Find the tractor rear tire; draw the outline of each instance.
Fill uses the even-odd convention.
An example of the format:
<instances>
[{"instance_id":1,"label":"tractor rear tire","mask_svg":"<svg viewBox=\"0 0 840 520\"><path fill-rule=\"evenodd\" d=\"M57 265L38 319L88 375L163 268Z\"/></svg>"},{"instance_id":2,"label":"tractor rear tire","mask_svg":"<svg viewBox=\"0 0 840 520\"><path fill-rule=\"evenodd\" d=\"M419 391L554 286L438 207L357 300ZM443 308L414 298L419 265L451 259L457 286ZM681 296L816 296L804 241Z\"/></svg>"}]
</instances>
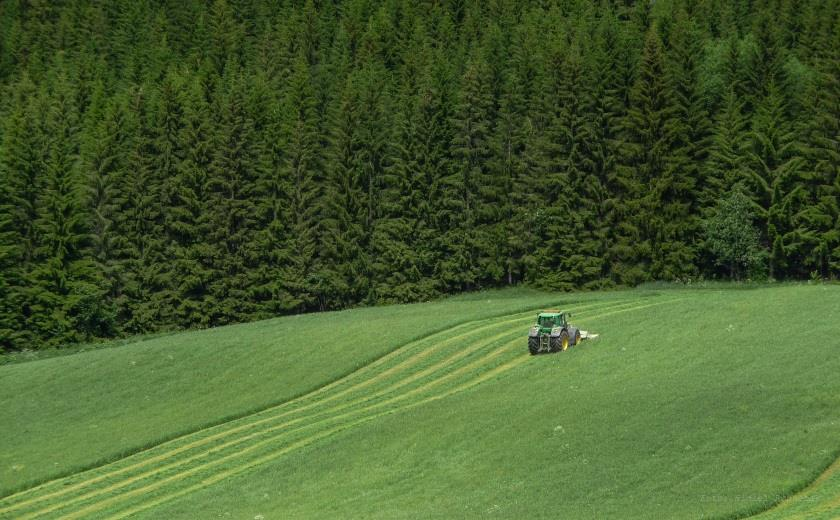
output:
<instances>
[{"instance_id":1,"label":"tractor rear tire","mask_svg":"<svg viewBox=\"0 0 840 520\"><path fill-rule=\"evenodd\" d=\"M563 330L560 335L557 339L557 346L560 351L564 351L568 350L570 344L570 340L568 332L569 331Z\"/></svg>"},{"instance_id":2,"label":"tractor rear tire","mask_svg":"<svg viewBox=\"0 0 840 520\"><path fill-rule=\"evenodd\" d=\"M528 337L528 348L531 355L537 355L539 351L539 345L540 341L538 336L533 337Z\"/></svg>"}]
</instances>

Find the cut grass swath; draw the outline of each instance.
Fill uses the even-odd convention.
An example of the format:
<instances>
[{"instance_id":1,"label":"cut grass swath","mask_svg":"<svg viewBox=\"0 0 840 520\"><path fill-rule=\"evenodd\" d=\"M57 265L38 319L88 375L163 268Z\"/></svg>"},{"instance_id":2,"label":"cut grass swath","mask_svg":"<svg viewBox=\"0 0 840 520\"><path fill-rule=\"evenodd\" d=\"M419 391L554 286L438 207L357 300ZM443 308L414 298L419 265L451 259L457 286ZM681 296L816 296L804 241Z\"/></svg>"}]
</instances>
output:
<instances>
[{"instance_id":1,"label":"cut grass swath","mask_svg":"<svg viewBox=\"0 0 840 520\"><path fill-rule=\"evenodd\" d=\"M131 466L116 469L109 473L97 476L81 482L59 488L54 492L36 496L32 498L0 508L0 514L10 512L38 501L66 494L92 483L96 483L115 475L162 460L172 455L212 441L217 438L278 418L274 416L256 421L249 421L244 424L231 428L231 423L240 423L245 420L265 415L317 397L370 372L392 360L412 351L412 348L450 333L489 320L484 319L459 325L446 331L442 331L409 343L385 355L368 365L311 393L240 419L194 432L147 449L132 455L130 458L134 458L209 432L220 430L217 434L201 438L194 443L176 448L161 455L146 459ZM1 501L6 502L32 494L73 478L76 475L44 483L5 498ZM353 389L362 388L376 382L378 378L370 378L358 383ZM100 471L104 468L118 465L126 459L122 459L84 473ZM495 321L506 317L531 314L529 311L493 319ZM449 339L437 344L442 346L458 337ZM291 410L290 414L310 407ZM314 404L321 404L320 400Z\"/></svg>"},{"instance_id":2,"label":"cut grass swath","mask_svg":"<svg viewBox=\"0 0 840 520\"><path fill-rule=\"evenodd\" d=\"M403 397L398 396L395 398L393 398L389 401L384 404L388 404L393 401L403 399ZM421 389L414 391L410 392L409 395L411 395L415 394L419 391L421 391L425 389L426 388L421 388ZM611 314L617 312L623 312L623 310L619 310L607 314ZM430 386L434 386L438 383L436 383ZM381 404L379 405L373 405L376 406L382 406ZM633 310L631 309L623 309L626 310ZM349 412L352 413L356 413L354 412ZM663 303L665 302L661 302L659 303ZM511 321L515 321L517 320L513 320ZM46 511L42 511L40 512L44 512ZM657 305L659 304L654 304Z\"/></svg>"}]
</instances>

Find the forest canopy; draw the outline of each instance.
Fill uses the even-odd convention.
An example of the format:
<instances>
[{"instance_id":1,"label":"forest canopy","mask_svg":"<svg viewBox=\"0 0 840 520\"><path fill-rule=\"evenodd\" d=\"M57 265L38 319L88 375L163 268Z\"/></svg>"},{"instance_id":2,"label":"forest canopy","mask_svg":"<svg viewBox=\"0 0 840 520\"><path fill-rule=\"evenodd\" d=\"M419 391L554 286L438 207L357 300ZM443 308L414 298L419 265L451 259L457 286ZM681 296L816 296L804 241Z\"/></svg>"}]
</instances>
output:
<instances>
[{"instance_id":1,"label":"forest canopy","mask_svg":"<svg viewBox=\"0 0 840 520\"><path fill-rule=\"evenodd\" d=\"M416 301L465 290L521 283L561 290L631 285L646 281L748 276L778 279L837 278L840 272L840 7L838 0L673 0L641 1L399 0L295 1L6 0L0 10L0 350L15 350L179 328L212 326L292 313L377 303ZM749 269L722 239L732 228L748 239ZM741 212L726 220L720 207Z\"/></svg>"}]
</instances>

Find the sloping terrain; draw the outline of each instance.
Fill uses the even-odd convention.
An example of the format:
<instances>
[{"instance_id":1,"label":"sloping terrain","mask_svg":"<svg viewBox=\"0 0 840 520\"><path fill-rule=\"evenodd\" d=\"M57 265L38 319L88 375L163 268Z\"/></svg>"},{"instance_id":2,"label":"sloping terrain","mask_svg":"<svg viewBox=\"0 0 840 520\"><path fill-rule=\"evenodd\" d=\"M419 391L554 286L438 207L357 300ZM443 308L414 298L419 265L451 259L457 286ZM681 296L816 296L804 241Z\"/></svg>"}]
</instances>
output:
<instances>
[{"instance_id":1,"label":"sloping terrain","mask_svg":"<svg viewBox=\"0 0 840 520\"><path fill-rule=\"evenodd\" d=\"M113 462L39 485L0 500L0 516L19 518L50 517L250 517L417 517L485 516L516 517L684 517L741 515L761 510L813 480L834 459L840 430L840 393L837 324L840 313L840 292L836 287L785 287L757 290L628 292L568 304L575 322L602 335L563 354L530 357L523 339L534 310L506 312L493 318L476 317L401 343L351 373L262 410L172 439ZM820 503L829 518L833 502L828 493ZM830 472L819 483L830 488L833 476ZM508 298L509 308L524 304L518 298ZM791 511L811 511L798 503ZM482 306L477 298L466 305Z\"/></svg>"},{"instance_id":2,"label":"sloping terrain","mask_svg":"<svg viewBox=\"0 0 840 520\"><path fill-rule=\"evenodd\" d=\"M138 343L14 365L0 366L0 495L106 462L183 434L278 404L318 388L345 375L405 343L464 322L570 300L569 295L556 295L526 290L480 292L423 304L354 309L348 311L302 315L147 339ZM590 295L594 300L609 295Z\"/></svg>"}]
</instances>

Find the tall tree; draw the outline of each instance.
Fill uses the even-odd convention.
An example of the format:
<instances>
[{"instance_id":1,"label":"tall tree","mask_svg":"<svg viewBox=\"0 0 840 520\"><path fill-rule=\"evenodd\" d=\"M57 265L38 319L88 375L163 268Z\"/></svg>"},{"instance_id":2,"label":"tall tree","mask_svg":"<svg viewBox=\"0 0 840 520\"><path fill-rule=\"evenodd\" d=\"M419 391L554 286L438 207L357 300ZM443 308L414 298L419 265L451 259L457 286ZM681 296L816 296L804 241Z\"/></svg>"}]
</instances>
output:
<instances>
[{"instance_id":1,"label":"tall tree","mask_svg":"<svg viewBox=\"0 0 840 520\"><path fill-rule=\"evenodd\" d=\"M499 179L491 174L488 167L491 156L490 140L492 129L491 112L494 104L486 62L481 53L474 49L461 79L461 90L452 118L454 136L451 149L455 168L445 181L446 212L450 215L448 230L442 238L441 244L444 248L443 259L438 272L449 289L470 289L479 286L482 282L500 279L505 270L499 259L497 250L503 236L497 204L501 195Z\"/></svg>"},{"instance_id":2,"label":"tall tree","mask_svg":"<svg viewBox=\"0 0 840 520\"><path fill-rule=\"evenodd\" d=\"M0 270L2 277L3 304L0 308L0 348L9 350L22 348L35 339L35 332L26 326L32 287L31 271L34 265L39 240L35 223L38 216L39 198L43 185L43 165L40 152L41 146L36 121L38 117L32 98L32 89L22 82L13 110L4 121L0 154Z\"/></svg>"},{"instance_id":3,"label":"tall tree","mask_svg":"<svg viewBox=\"0 0 840 520\"><path fill-rule=\"evenodd\" d=\"M218 87L216 132L214 133L212 159L209 165L208 198L211 204L208 213L210 231L206 240L214 249L212 262L213 276L208 288L213 304L210 323L215 325L241 321L256 311L249 290L249 272L259 254L256 250L256 221L258 212L254 195L262 164L261 153L253 136L253 121L247 113L245 95L248 78L241 72L228 68Z\"/></svg>"}]
</instances>

